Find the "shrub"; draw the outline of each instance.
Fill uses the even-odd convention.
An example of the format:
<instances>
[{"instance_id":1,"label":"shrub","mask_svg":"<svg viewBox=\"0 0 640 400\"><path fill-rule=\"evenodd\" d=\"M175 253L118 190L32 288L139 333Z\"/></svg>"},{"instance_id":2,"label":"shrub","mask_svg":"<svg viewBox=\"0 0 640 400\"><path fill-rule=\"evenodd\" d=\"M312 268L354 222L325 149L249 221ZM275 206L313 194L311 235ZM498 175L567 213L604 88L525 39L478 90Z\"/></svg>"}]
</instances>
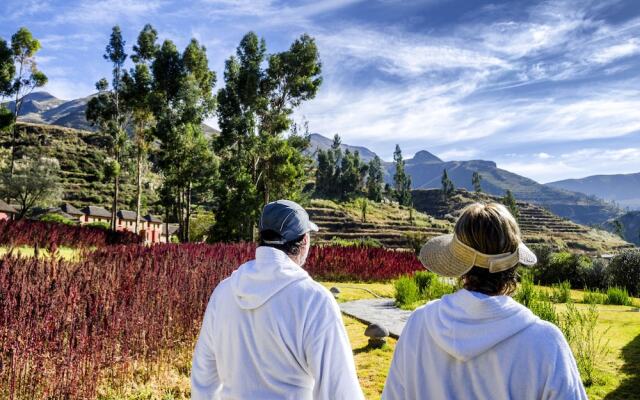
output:
<instances>
[{"instance_id":1,"label":"shrub","mask_svg":"<svg viewBox=\"0 0 640 400\"><path fill-rule=\"evenodd\" d=\"M39 221L44 222L50 222L59 223L67 225L74 225L77 223L70 219L66 218L61 215L58 214L48 213L39 218Z\"/></svg>"},{"instance_id":2,"label":"shrub","mask_svg":"<svg viewBox=\"0 0 640 400\"><path fill-rule=\"evenodd\" d=\"M529 307L537 300L538 294L535 288L532 280L530 274L525 273L521 277L520 284L514 296L514 299L524 305L524 306Z\"/></svg>"},{"instance_id":3,"label":"shrub","mask_svg":"<svg viewBox=\"0 0 640 400\"><path fill-rule=\"evenodd\" d=\"M551 302L543 298L538 298L529 304L530 310L536 315L543 320L547 321L556 325L559 323L559 318L554 306Z\"/></svg>"},{"instance_id":4,"label":"shrub","mask_svg":"<svg viewBox=\"0 0 640 400\"><path fill-rule=\"evenodd\" d=\"M633 304L626 289L617 287L612 287L607 290L606 297L606 304L614 305L618 305L629 306Z\"/></svg>"},{"instance_id":5,"label":"shrub","mask_svg":"<svg viewBox=\"0 0 640 400\"><path fill-rule=\"evenodd\" d=\"M607 297L606 293L602 293L600 290L596 289L592 291L590 290L585 290L584 293L583 298L583 302L587 304L606 304Z\"/></svg>"},{"instance_id":6,"label":"shrub","mask_svg":"<svg viewBox=\"0 0 640 400\"><path fill-rule=\"evenodd\" d=\"M591 267L585 271L585 275L584 279L585 283L585 287L592 288L602 289L606 289L608 285L607 283L606 268L606 262L602 259L597 259L593 260Z\"/></svg>"},{"instance_id":7,"label":"shrub","mask_svg":"<svg viewBox=\"0 0 640 400\"><path fill-rule=\"evenodd\" d=\"M413 277L406 275L408 276L402 276L395 281L394 284L395 296L396 304L401 307L410 305L420 300L420 296L419 289Z\"/></svg>"},{"instance_id":8,"label":"shrub","mask_svg":"<svg viewBox=\"0 0 640 400\"><path fill-rule=\"evenodd\" d=\"M566 303L571 302L571 284L567 281L557 284L552 284L552 292L549 299L555 303Z\"/></svg>"},{"instance_id":9,"label":"shrub","mask_svg":"<svg viewBox=\"0 0 640 400\"><path fill-rule=\"evenodd\" d=\"M607 278L609 285L621 287L626 289L631 296L640 296L640 250L630 250L621 253L612 259L606 270Z\"/></svg>"},{"instance_id":10,"label":"shrub","mask_svg":"<svg viewBox=\"0 0 640 400\"><path fill-rule=\"evenodd\" d=\"M333 237L329 243L330 246L349 247L362 247L379 248L383 248L382 244L379 240L368 237L359 238L355 239L346 239L335 237Z\"/></svg>"},{"instance_id":11,"label":"shrub","mask_svg":"<svg viewBox=\"0 0 640 400\"><path fill-rule=\"evenodd\" d=\"M569 303L565 312L561 317L559 326L572 349L574 356L584 384L588 386L592 385L595 380L595 367L596 361L602 358L608 352L607 347L608 341L605 340L608 329L604 332L596 332L596 328L599 314L595 304L590 304L587 310L581 311L573 304Z\"/></svg>"},{"instance_id":12,"label":"shrub","mask_svg":"<svg viewBox=\"0 0 640 400\"><path fill-rule=\"evenodd\" d=\"M533 270L535 281L548 285L565 281L569 281L572 287L579 288L585 287L587 274L590 269L592 264L590 258L584 255L574 254L566 252L546 254L545 258L541 259Z\"/></svg>"},{"instance_id":13,"label":"shrub","mask_svg":"<svg viewBox=\"0 0 640 400\"><path fill-rule=\"evenodd\" d=\"M431 284L428 288L425 294L425 300L429 300L438 299L445 295L453 293L457 290L456 286L445 282L439 278L433 280Z\"/></svg>"},{"instance_id":14,"label":"shrub","mask_svg":"<svg viewBox=\"0 0 640 400\"><path fill-rule=\"evenodd\" d=\"M106 222L94 221L96 222L91 222L87 224L83 225L88 228L93 228L105 230L109 230L110 229L110 225Z\"/></svg>"},{"instance_id":15,"label":"shrub","mask_svg":"<svg viewBox=\"0 0 640 400\"><path fill-rule=\"evenodd\" d=\"M413 277L416 284L421 295L426 294L427 290L431 285L433 281L438 279L436 274L432 272L428 271L416 271Z\"/></svg>"}]
</instances>

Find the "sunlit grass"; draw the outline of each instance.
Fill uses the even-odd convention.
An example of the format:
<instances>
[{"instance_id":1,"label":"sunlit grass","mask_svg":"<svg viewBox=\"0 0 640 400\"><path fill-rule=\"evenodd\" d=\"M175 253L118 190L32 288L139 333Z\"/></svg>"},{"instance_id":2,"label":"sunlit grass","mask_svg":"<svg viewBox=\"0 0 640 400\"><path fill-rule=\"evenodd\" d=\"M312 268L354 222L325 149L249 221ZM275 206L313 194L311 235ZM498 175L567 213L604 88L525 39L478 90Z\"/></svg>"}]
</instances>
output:
<instances>
[{"instance_id":1,"label":"sunlit grass","mask_svg":"<svg viewBox=\"0 0 640 400\"><path fill-rule=\"evenodd\" d=\"M77 249L65 247L58 247L56 255L57 257L61 257L66 260L71 261L75 261L79 259L81 254L81 251ZM16 247L12 250L14 255L18 255L22 257L34 257L36 252L35 248L30 246L23 246L19 247ZM38 249L38 257L46 258L51 257L51 253L47 250L43 249ZM0 257L8 253L11 250L7 247L0 247Z\"/></svg>"}]
</instances>

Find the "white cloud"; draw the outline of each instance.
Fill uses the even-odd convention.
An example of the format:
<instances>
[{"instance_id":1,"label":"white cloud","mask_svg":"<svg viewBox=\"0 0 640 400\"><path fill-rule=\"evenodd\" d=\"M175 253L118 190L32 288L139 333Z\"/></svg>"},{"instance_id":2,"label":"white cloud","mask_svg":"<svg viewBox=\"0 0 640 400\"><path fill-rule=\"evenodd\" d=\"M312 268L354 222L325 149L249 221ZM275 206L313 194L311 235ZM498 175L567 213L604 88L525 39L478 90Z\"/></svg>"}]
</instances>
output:
<instances>
[{"instance_id":1,"label":"white cloud","mask_svg":"<svg viewBox=\"0 0 640 400\"><path fill-rule=\"evenodd\" d=\"M542 160L553 158L553 156L547 153L543 152L539 153L538 152L535 156L540 159L544 159Z\"/></svg>"},{"instance_id":2,"label":"white cloud","mask_svg":"<svg viewBox=\"0 0 640 400\"><path fill-rule=\"evenodd\" d=\"M478 155L478 151L476 149L462 148L452 148L452 149L439 153L438 156L440 158L447 161L464 160L468 160L472 159Z\"/></svg>"},{"instance_id":3,"label":"white cloud","mask_svg":"<svg viewBox=\"0 0 640 400\"><path fill-rule=\"evenodd\" d=\"M579 178L599 174L635 173L640 172L640 165L638 161L640 157L640 148L636 147L616 149L587 148L561 154L551 159L538 161L526 155L518 155L503 162L498 162L499 167L531 178L539 182L543 183L572 178Z\"/></svg>"},{"instance_id":4,"label":"white cloud","mask_svg":"<svg viewBox=\"0 0 640 400\"><path fill-rule=\"evenodd\" d=\"M50 80L41 90L48 92L59 99L70 100L85 97L95 92L95 87L91 85L87 85L76 80L72 80L61 77Z\"/></svg>"},{"instance_id":5,"label":"white cloud","mask_svg":"<svg viewBox=\"0 0 640 400\"><path fill-rule=\"evenodd\" d=\"M71 7L66 11L53 18L52 22L58 24L89 24L110 25L118 23L122 24L128 21L135 21L143 17L147 17L152 13L156 12L162 7L163 2L159 0L99 0L90 2L82 2L77 6Z\"/></svg>"},{"instance_id":6,"label":"white cloud","mask_svg":"<svg viewBox=\"0 0 640 400\"><path fill-rule=\"evenodd\" d=\"M614 45L606 48L600 49L593 56L593 60L598 63L603 64L607 64L617 59L634 55L640 53L640 41L637 39L630 39L623 43Z\"/></svg>"},{"instance_id":7,"label":"white cloud","mask_svg":"<svg viewBox=\"0 0 640 400\"><path fill-rule=\"evenodd\" d=\"M506 69L510 68L509 64L498 57L486 52L479 51L469 46L469 48L455 39L442 39L411 35L406 32L386 32L358 27L349 27L335 32L316 35L320 46L329 57L334 58L333 62L340 63L345 59L357 60L361 65L371 65L386 72L400 76L416 76L436 71L463 69L485 70L495 68Z\"/></svg>"}]
</instances>

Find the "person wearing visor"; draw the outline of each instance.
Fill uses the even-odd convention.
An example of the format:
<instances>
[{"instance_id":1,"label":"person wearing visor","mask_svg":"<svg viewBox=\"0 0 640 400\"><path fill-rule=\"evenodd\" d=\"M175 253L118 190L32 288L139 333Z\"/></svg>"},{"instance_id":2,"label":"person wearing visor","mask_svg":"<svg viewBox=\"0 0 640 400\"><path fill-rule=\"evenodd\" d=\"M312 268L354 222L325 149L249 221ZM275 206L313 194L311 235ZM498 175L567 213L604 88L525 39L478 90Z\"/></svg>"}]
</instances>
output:
<instances>
[{"instance_id":1,"label":"person wearing visor","mask_svg":"<svg viewBox=\"0 0 640 400\"><path fill-rule=\"evenodd\" d=\"M358 382L351 348L337 303L327 289L313 280L303 268L310 248L310 232L319 231L301 206L291 201L279 200L266 205L259 220L260 240L254 259L242 265L215 288L207 307L193 357L191 376L191 399L328 399L360 400L364 398Z\"/></svg>"},{"instance_id":2,"label":"person wearing visor","mask_svg":"<svg viewBox=\"0 0 640 400\"><path fill-rule=\"evenodd\" d=\"M475 203L464 209L454 229L454 234L439 236L428 241L421 250L419 258L427 269L445 277L459 277L463 288L454 293L430 302L412 313L397 343L382 398L388 400L433 399L536 399L587 399L586 394L572 353L561 331L554 325L538 318L529 309L510 298L516 289L518 265L532 266L537 262L536 255L522 243L517 222L504 206L496 203L486 204Z\"/></svg>"}]
</instances>

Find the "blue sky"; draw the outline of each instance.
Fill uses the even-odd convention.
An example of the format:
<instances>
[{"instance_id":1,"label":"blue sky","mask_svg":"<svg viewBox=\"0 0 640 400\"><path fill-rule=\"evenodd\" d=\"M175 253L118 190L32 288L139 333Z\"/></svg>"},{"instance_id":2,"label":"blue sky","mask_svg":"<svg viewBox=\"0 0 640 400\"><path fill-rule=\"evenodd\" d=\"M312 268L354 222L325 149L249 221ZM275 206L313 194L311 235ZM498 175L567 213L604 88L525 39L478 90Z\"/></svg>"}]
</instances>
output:
<instances>
[{"instance_id":1,"label":"blue sky","mask_svg":"<svg viewBox=\"0 0 640 400\"><path fill-rule=\"evenodd\" d=\"M38 61L51 80L45 90L61 98L69 99L92 94L94 82L111 71L102 57L111 27L119 23L130 47L144 24L150 22L159 32L161 39L172 39L182 49L193 36L207 47L211 68L217 71L220 85L224 63L247 31L253 30L266 39L269 52L282 51L300 34L307 32L317 39L323 64L324 82L316 99L306 103L296 114L297 120L308 120L311 131L330 136L338 132L346 143L367 146L388 160L398 142L407 158L424 148L446 160L486 159L496 161L498 166L543 182L599 174L640 172L640 0L509 1L379 0L278 1L272 0L202 0L198 1L140 0L53 1L5 0L0 5L0 36L7 39L21 26L28 26L43 45Z\"/></svg>"}]
</instances>

